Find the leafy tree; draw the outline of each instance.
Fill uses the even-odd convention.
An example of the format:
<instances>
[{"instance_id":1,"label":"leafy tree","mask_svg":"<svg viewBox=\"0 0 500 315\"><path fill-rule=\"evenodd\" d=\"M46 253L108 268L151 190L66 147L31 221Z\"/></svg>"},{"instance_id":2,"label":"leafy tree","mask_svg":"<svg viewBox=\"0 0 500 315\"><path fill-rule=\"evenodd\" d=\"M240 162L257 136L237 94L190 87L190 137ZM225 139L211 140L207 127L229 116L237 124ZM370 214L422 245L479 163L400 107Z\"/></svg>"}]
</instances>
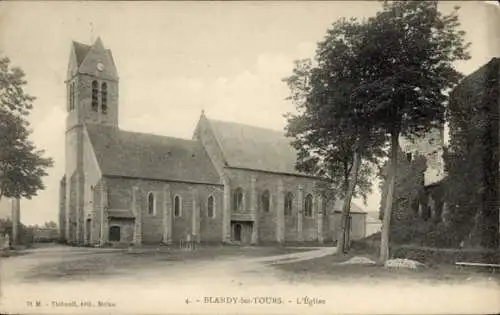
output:
<instances>
[{"instance_id":1,"label":"leafy tree","mask_svg":"<svg viewBox=\"0 0 500 315\"><path fill-rule=\"evenodd\" d=\"M297 61L292 75L285 80L291 91L290 99L296 104L299 113L295 115L288 114L287 134L295 138L292 143L298 151L297 169L323 177L328 179L333 198L344 198L341 220L341 228L337 237L338 253L344 253L345 237L348 232L347 225L352 197L358 195L365 196L371 189L370 179L374 170L373 163L378 163L378 158L383 156L382 146L385 140L385 135L373 130L369 121L370 117L365 114L364 104L353 99L352 94L362 81L362 74L357 66L357 56L363 33L363 24L353 19L349 20L342 19L333 24L323 41L318 44L314 66L312 60Z\"/></svg>"},{"instance_id":2,"label":"leafy tree","mask_svg":"<svg viewBox=\"0 0 500 315\"><path fill-rule=\"evenodd\" d=\"M10 68L10 60L6 57L0 57L0 145L1 149L0 154L0 200L3 196L10 198L29 198L36 195L37 191L44 188L42 177L47 175L46 169L54 164L52 159L43 157L43 151L37 150L33 143L28 139L31 132L27 118L33 105L35 98L25 93L24 87L27 83L24 72L19 68Z\"/></svg>"},{"instance_id":3,"label":"leafy tree","mask_svg":"<svg viewBox=\"0 0 500 315\"><path fill-rule=\"evenodd\" d=\"M460 25L457 14L459 8L455 7L452 13L444 15L439 11L437 1L385 1L382 10L373 17L367 20L365 37L358 55L358 61L366 80L356 89L355 98L362 102L366 103L366 107L371 109L371 116L375 124L390 136L390 166L381 240L380 261L386 261L389 256L389 233L395 183L399 145L398 139L402 135L408 138L421 137L434 128L442 128L447 97L446 93L462 78L462 74L453 68L453 61L470 59L467 49L469 45L464 38L465 32L457 29Z\"/></svg>"},{"instance_id":4,"label":"leafy tree","mask_svg":"<svg viewBox=\"0 0 500 315\"><path fill-rule=\"evenodd\" d=\"M13 224L12 219L8 218L6 219L0 219L0 236L8 235L10 244L8 245L17 245L12 243L13 241ZM33 242L32 232L32 228L25 225L21 223L19 226L19 236L20 244L28 245L29 244ZM0 244L1 247L5 244Z\"/></svg>"},{"instance_id":5,"label":"leafy tree","mask_svg":"<svg viewBox=\"0 0 500 315\"><path fill-rule=\"evenodd\" d=\"M398 139L402 135L408 138L421 137L434 128L441 128L444 121L446 94L463 76L453 68L453 61L470 59L467 50L469 44L464 41L465 32L457 30L459 23L457 14L458 6L450 15L444 15L437 9L437 1L385 1L379 13L365 21L339 20L329 29L325 40L318 45L315 67L310 61L297 63L294 73L287 81L292 91L291 99L296 103L301 114L289 118L289 133L297 137L296 145L308 153L302 152L299 158L319 161L325 165L338 165L338 162L327 164L334 154L352 157L352 162L350 186L346 191L346 205L343 210L343 223L356 184L361 156L377 161L375 152L381 148L381 140L387 135L390 141L390 166L380 256L381 261L387 260L389 253L389 228L393 202L399 145Z\"/></svg>"},{"instance_id":6,"label":"leafy tree","mask_svg":"<svg viewBox=\"0 0 500 315\"><path fill-rule=\"evenodd\" d=\"M10 237L12 233L12 222L9 217L5 219L0 219L0 235L8 234ZM2 243L1 245L3 245Z\"/></svg>"}]
</instances>

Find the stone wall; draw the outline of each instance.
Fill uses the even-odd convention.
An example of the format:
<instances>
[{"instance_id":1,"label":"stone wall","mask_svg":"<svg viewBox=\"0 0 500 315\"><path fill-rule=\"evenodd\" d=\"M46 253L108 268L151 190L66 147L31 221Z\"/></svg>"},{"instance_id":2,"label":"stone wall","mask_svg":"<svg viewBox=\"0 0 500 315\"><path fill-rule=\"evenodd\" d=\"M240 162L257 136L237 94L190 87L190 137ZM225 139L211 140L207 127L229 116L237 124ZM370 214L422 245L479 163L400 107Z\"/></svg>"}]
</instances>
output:
<instances>
[{"instance_id":1,"label":"stone wall","mask_svg":"<svg viewBox=\"0 0 500 315\"><path fill-rule=\"evenodd\" d=\"M187 240L188 235L197 235L201 242L220 242L222 238L221 230L222 214L222 187L215 185L190 184L177 182L165 182L113 177L106 179L109 191L109 205L111 209L132 210L132 187L137 187L136 198L136 210L141 213L142 220L142 243L161 243L164 239L164 225L165 207L169 204L172 221L171 241ZM207 214L207 200L211 194L215 199L214 210L215 214L213 218L209 218ZM180 216L176 217L173 214L174 201L176 196L180 197L181 207ZM155 207L153 213L148 212L148 193L154 194ZM201 215L193 220L194 210ZM164 199L167 193L168 195L169 200ZM197 208L192 210L194 204Z\"/></svg>"},{"instance_id":2,"label":"stone wall","mask_svg":"<svg viewBox=\"0 0 500 315\"><path fill-rule=\"evenodd\" d=\"M418 155L424 156L426 160L426 165L427 167L424 174L424 185L428 185L439 181L443 179L445 175L443 156L444 140L444 128L437 128L430 131L423 137L415 139L410 139L402 137L400 139L400 144L401 150L405 153L411 153L413 158Z\"/></svg>"},{"instance_id":3,"label":"stone wall","mask_svg":"<svg viewBox=\"0 0 500 315\"><path fill-rule=\"evenodd\" d=\"M66 179L67 179L66 185L65 202L65 227L66 225L65 237L66 241L70 243L76 243L76 226L77 222L76 217L76 199L77 195L76 188L76 177L74 173L69 176L67 175Z\"/></svg>"},{"instance_id":4,"label":"stone wall","mask_svg":"<svg viewBox=\"0 0 500 315\"><path fill-rule=\"evenodd\" d=\"M258 240L261 242L272 242L283 241L317 241L319 236L318 231L322 231L320 235L324 238L328 233L328 223L323 219L324 215L317 216L318 201L313 203L313 213L311 217L304 216L304 202L306 194L312 194L317 201L319 193L316 190L317 179L306 177L237 169L226 169L232 191L237 188L241 188L243 192L243 213L251 213L252 206L250 202L252 193L251 188L252 188L251 179L255 179L255 188L257 197L256 214L258 225ZM285 194L289 192L293 193L293 199L291 215L284 215L283 211ZM270 194L270 203L269 212L264 211L262 205L262 195L267 189ZM279 232L280 227L283 231Z\"/></svg>"},{"instance_id":5,"label":"stone wall","mask_svg":"<svg viewBox=\"0 0 500 315\"><path fill-rule=\"evenodd\" d=\"M223 213L222 215L223 205L223 191L222 187L214 187L206 186L200 191L202 192L199 198L199 205L201 213L200 216L200 234L202 242L216 243L220 243L222 238L222 221ZM209 218L208 211L208 198L210 195L214 197L214 216Z\"/></svg>"},{"instance_id":6,"label":"stone wall","mask_svg":"<svg viewBox=\"0 0 500 315\"><path fill-rule=\"evenodd\" d=\"M95 245L99 244L101 239L101 229L103 205L103 201L102 197L103 191L103 185L105 185L105 181L99 180L94 187L93 192L92 190L93 196L93 202L92 204L93 208L92 225L91 240L89 240L89 243Z\"/></svg>"},{"instance_id":7,"label":"stone wall","mask_svg":"<svg viewBox=\"0 0 500 315\"><path fill-rule=\"evenodd\" d=\"M68 112L67 121L67 126L72 126L85 123L97 123L118 126L118 82L94 77L89 75L80 74L71 80L76 86L75 99L76 101L74 110ZM98 81L99 87L99 92L102 83L106 82L108 94L107 95L107 113L105 114L101 112L100 103L101 105L101 96L98 92L98 99L99 109L97 112L92 109L92 81ZM69 100L69 83L67 95Z\"/></svg>"},{"instance_id":8,"label":"stone wall","mask_svg":"<svg viewBox=\"0 0 500 315\"><path fill-rule=\"evenodd\" d=\"M109 228L111 228L117 226L120 228L120 242L118 243L127 244L132 244L134 235L134 222L133 220L125 219L114 219L114 218L109 220Z\"/></svg>"},{"instance_id":9,"label":"stone wall","mask_svg":"<svg viewBox=\"0 0 500 315\"><path fill-rule=\"evenodd\" d=\"M63 176L60 181L59 192L59 241L64 242L66 241L66 178L67 177Z\"/></svg>"},{"instance_id":10,"label":"stone wall","mask_svg":"<svg viewBox=\"0 0 500 315\"><path fill-rule=\"evenodd\" d=\"M93 206L92 227L90 244L98 244L102 233L106 233L103 241L107 242L110 227L114 225L121 226L122 242L132 242L134 238L134 220L110 219L108 224L103 229L101 212L103 208L133 211L133 187L137 187L135 194L135 208L141 215L142 244L159 244L165 240L165 213L173 213L174 197L179 196L182 202L180 217L172 217L171 242L175 243L193 236L203 243L218 243L222 242L223 208L223 187L216 185L192 185L185 183L164 182L112 177L107 177L95 185L93 192L94 201ZM277 243L278 217L278 206L283 207L285 202L278 202L278 192L276 181L282 181L283 192L295 190L291 215L283 215L283 223L284 232L282 242L311 242L335 240L339 216L334 214L332 205L325 202L325 210L318 214L318 209L322 203L315 188L313 179L279 175L233 169L230 176L232 187L242 187L245 196L244 211L250 206L251 184L245 183L252 178L256 179L255 189L258 193L258 198L264 190L269 189L271 198L269 212L264 212L260 200L257 207L258 242L263 243ZM352 239L365 237L365 214L352 214ZM312 193L315 197L312 217L303 217L305 194ZM155 205L153 213L148 213L147 195L152 192L155 197ZM208 196L214 196L214 217L208 217ZM200 215L193 221L193 211ZM170 212L163 211L167 205L171 207ZM164 199L168 192L169 200Z\"/></svg>"},{"instance_id":11,"label":"stone wall","mask_svg":"<svg viewBox=\"0 0 500 315\"><path fill-rule=\"evenodd\" d=\"M101 204L100 193L96 200L95 190L102 188L102 185L97 187L102 175L89 137L86 129L84 129L83 140L83 148L82 152L83 156L82 160L83 164L83 185L82 189L83 193L82 207L83 215L81 226L83 236L83 243L87 244L96 243L98 239L94 238L95 229L100 230L94 226L97 216L96 208L95 204ZM90 219L91 221L91 231L87 231L88 227L86 221ZM89 238L89 233L91 234Z\"/></svg>"},{"instance_id":12,"label":"stone wall","mask_svg":"<svg viewBox=\"0 0 500 315\"><path fill-rule=\"evenodd\" d=\"M298 230L297 232L298 220L298 216L296 215L292 215L290 216L286 215L284 216L285 222L285 235L284 237L286 242L293 241L291 242L297 241L298 235L297 236Z\"/></svg>"}]
</instances>

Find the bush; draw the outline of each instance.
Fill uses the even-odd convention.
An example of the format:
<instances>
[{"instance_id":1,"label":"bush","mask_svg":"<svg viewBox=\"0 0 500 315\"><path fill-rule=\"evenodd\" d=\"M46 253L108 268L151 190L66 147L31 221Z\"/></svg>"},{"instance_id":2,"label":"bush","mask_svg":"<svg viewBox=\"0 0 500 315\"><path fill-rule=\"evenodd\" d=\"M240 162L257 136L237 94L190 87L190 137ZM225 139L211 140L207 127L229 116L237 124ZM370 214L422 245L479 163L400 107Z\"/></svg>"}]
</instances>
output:
<instances>
[{"instance_id":1,"label":"bush","mask_svg":"<svg viewBox=\"0 0 500 315\"><path fill-rule=\"evenodd\" d=\"M394 222L391 226L391 235L390 239L392 243L400 245L407 245L424 246L442 248L459 248L459 246L462 236L457 230L446 225L440 222L430 221L424 221L416 219L409 219L407 220Z\"/></svg>"},{"instance_id":2,"label":"bush","mask_svg":"<svg viewBox=\"0 0 500 315\"><path fill-rule=\"evenodd\" d=\"M428 242L436 247L417 245L406 245L391 243L390 248L391 258L403 258L415 260L429 265L446 264L454 264L459 261L481 263L500 264L500 250L472 249L446 248L437 246L446 242L442 241L448 238L448 242L452 242L446 234L447 230L436 230L435 235L431 232L422 238L422 243ZM353 252L360 252L365 255L371 255L378 257L380 249L380 232L361 240L352 241L351 248Z\"/></svg>"},{"instance_id":3,"label":"bush","mask_svg":"<svg viewBox=\"0 0 500 315\"><path fill-rule=\"evenodd\" d=\"M381 233L377 232L363 239L351 241L351 246L350 248L354 254L370 255L376 257L380 254L380 243Z\"/></svg>"},{"instance_id":4,"label":"bush","mask_svg":"<svg viewBox=\"0 0 500 315\"><path fill-rule=\"evenodd\" d=\"M482 263L489 263L496 264L500 263L500 252L496 251L480 249L461 249L439 248L408 246L400 246L391 248L391 256L394 258L404 258L416 260L423 263L431 265L436 264L453 264L458 261Z\"/></svg>"}]
</instances>

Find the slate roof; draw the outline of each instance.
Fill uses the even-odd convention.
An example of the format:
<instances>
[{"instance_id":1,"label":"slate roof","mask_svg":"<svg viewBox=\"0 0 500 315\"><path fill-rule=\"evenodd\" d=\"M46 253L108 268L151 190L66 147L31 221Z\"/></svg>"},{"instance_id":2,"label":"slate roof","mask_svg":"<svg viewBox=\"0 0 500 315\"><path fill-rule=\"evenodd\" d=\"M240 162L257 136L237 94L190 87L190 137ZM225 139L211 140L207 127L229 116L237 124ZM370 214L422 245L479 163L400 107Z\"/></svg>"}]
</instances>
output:
<instances>
[{"instance_id":1,"label":"slate roof","mask_svg":"<svg viewBox=\"0 0 500 315\"><path fill-rule=\"evenodd\" d=\"M458 93L459 94L466 93L470 93L470 95L475 96L475 94L479 94L479 97L482 97L481 93L476 92L485 88L485 84L484 81L488 79L486 75L487 75L487 71L491 69L500 65L500 57L493 57L492 59L482 66L463 78L460 82L450 93L453 96Z\"/></svg>"},{"instance_id":2,"label":"slate roof","mask_svg":"<svg viewBox=\"0 0 500 315\"><path fill-rule=\"evenodd\" d=\"M362 208L355 203L351 201L350 210L351 213L367 213ZM334 206L334 211L342 212L343 203L343 200L336 200Z\"/></svg>"},{"instance_id":3,"label":"slate roof","mask_svg":"<svg viewBox=\"0 0 500 315\"><path fill-rule=\"evenodd\" d=\"M70 66L68 77L72 77L76 72L86 74L112 80L118 80L118 75L115 63L112 55L111 50L105 48L100 37L99 36L92 45L89 45L73 41L72 44L72 50L74 54L75 61L75 65ZM102 62L105 66L103 71L98 71L96 67L98 62Z\"/></svg>"},{"instance_id":4,"label":"slate roof","mask_svg":"<svg viewBox=\"0 0 500 315\"><path fill-rule=\"evenodd\" d=\"M228 166L231 167L257 170L297 175L306 175L295 170L295 165L297 158L296 150L291 145L291 139L285 137L284 132L258 127L231 122L207 119L221 149Z\"/></svg>"},{"instance_id":5,"label":"slate roof","mask_svg":"<svg viewBox=\"0 0 500 315\"><path fill-rule=\"evenodd\" d=\"M84 59L91 49L91 46L73 41L73 44L76 57L77 61L77 65L80 66Z\"/></svg>"},{"instance_id":6,"label":"slate roof","mask_svg":"<svg viewBox=\"0 0 500 315\"><path fill-rule=\"evenodd\" d=\"M367 216L366 217L366 221L367 223L376 224L381 224L382 222L379 218L379 212L366 212Z\"/></svg>"},{"instance_id":7,"label":"slate roof","mask_svg":"<svg viewBox=\"0 0 500 315\"><path fill-rule=\"evenodd\" d=\"M103 175L128 177L161 180L166 180L199 183L220 184L220 179L213 165L201 144L196 141L120 130L115 127L88 124L87 130L98 162Z\"/></svg>"}]
</instances>

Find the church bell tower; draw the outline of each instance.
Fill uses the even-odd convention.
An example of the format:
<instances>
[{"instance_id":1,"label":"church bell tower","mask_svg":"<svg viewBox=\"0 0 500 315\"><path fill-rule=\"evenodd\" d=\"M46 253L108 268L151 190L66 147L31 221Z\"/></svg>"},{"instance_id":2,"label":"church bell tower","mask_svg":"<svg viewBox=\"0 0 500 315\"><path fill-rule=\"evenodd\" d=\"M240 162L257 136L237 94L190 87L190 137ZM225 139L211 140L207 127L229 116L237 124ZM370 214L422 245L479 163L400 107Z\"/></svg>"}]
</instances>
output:
<instances>
[{"instance_id":1,"label":"church bell tower","mask_svg":"<svg viewBox=\"0 0 500 315\"><path fill-rule=\"evenodd\" d=\"M67 86L67 110L68 114L67 123L67 130L79 125L86 123L103 124L118 127L118 76L115 64L110 49L105 49L101 39L99 37L92 46L79 43L73 41L68 68L66 84Z\"/></svg>"},{"instance_id":2,"label":"church bell tower","mask_svg":"<svg viewBox=\"0 0 500 315\"><path fill-rule=\"evenodd\" d=\"M67 111L66 126L65 163L64 190L64 198L61 202L64 209L61 209L60 217L64 232L63 239L70 243L79 244L83 243L84 205L86 186L84 163L84 148L85 126L89 124L99 124L118 129L118 75L111 51L105 48L101 39L97 39L92 45L88 45L75 42L72 43L66 81L67 95L66 107Z\"/></svg>"}]
</instances>

